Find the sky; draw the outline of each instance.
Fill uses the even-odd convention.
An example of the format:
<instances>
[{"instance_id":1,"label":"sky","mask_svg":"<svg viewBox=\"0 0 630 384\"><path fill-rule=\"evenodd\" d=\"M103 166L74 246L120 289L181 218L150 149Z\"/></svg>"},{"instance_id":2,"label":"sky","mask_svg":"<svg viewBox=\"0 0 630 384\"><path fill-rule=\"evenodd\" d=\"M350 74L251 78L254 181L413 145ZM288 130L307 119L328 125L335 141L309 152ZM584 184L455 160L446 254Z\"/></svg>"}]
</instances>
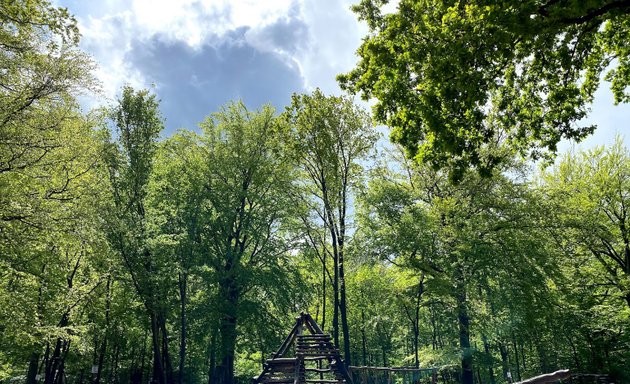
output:
<instances>
[{"instance_id":1,"label":"sky","mask_svg":"<svg viewBox=\"0 0 630 384\"><path fill-rule=\"evenodd\" d=\"M249 109L256 109L269 102L280 111L288 104L292 93L308 92L318 87L327 94L341 94L335 79L337 74L349 71L358 60L355 52L368 29L349 9L356 0L56 0L56 4L67 8L77 18L82 35L81 47L93 56L99 66L96 75L103 85L103 92L110 103L114 101L122 85L127 84L140 88L152 88L161 100L161 109L166 121L165 136L180 128L193 129L208 115L232 100L242 100ZM587 123L596 123L599 127L594 134L577 147L584 148L612 143L616 134L624 135L630 118L630 105L614 106L611 92L605 83L598 91ZM561 152L573 147L572 143L565 142L560 145Z\"/></svg>"}]
</instances>

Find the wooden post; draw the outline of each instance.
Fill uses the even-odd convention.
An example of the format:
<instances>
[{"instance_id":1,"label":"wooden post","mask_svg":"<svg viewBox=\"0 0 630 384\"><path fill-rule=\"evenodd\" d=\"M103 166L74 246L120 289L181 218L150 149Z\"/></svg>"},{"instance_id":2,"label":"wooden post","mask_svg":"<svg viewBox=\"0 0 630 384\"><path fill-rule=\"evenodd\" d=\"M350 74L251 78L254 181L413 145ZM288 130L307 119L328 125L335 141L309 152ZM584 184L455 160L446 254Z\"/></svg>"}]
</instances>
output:
<instances>
[{"instance_id":1,"label":"wooden post","mask_svg":"<svg viewBox=\"0 0 630 384\"><path fill-rule=\"evenodd\" d=\"M432 371L432 384L437 384L438 377L438 373L436 368L435 367Z\"/></svg>"}]
</instances>

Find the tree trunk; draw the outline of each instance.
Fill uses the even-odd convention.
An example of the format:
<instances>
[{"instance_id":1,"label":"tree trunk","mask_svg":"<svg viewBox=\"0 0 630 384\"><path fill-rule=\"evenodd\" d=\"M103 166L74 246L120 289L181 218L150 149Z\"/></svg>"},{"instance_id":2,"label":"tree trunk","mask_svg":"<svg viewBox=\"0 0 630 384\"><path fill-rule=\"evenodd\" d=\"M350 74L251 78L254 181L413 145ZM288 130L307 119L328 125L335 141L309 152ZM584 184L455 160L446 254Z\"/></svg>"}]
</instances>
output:
<instances>
[{"instance_id":1,"label":"tree trunk","mask_svg":"<svg viewBox=\"0 0 630 384\"><path fill-rule=\"evenodd\" d=\"M326 253L322 251L322 316L321 329L325 331L326 323L326 267Z\"/></svg>"},{"instance_id":2,"label":"tree trunk","mask_svg":"<svg viewBox=\"0 0 630 384\"><path fill-rule=\"evenodd\" d=\"M435 315L434 303L432 301L429 307L430 315L430 319L432 330L432 348L433 350L437 350L438 345L437 336L437 327Z\"/></svg>"},{"instance_id":3,"label":"tree trunk","mask_svg":"<svg viewBox=\"0 0 630 384\"><path fill-rule=\"evenodd\" d=\"M366 338L365 327L366 325L364 309L361 309L361 314L362 324L361 328L362 344L362 354L363 366L367 366L366 355L367 357Z\"/></svg>"},{"instance_id":4,"label":"tree trunk","mask_svg":"<svg viewBox=\"0 0 630 384\"><path fill-rule=\"evenodd\" d=\"M413 339L414 359L415 367L419 369L419 327L420 307L422 296L424 292L424 276L425 278L424 271L421 275L419 283L418 290L416 298L416 302L413 325Z\"/></svg>"},{"instance_id":5,"label":"tree trunk","mask_svg":"<svg viewBox=\"0 0 630 384\"><path fill-rule=\"evenodd\" d=\"M339 275L338 270L339 272L338 264L339 266L338 254L336 249L336 245L334 245L334 263L333 267L334 269L333 292L334 295L333 300L333 317L332 321L333 333L333 338L335 346L338 347L340 346L339 335Z\"/></svg>"},{"instance_id":6,"label":"tree trunk","mask_svg":"<svg viewBox=\"0 0 630 384\"><path fill-rule=\"evenodd\" d=\"M63 361L62 355L62 351L65 346L66 341L61 339L62 338L57 338L53 352L51 358L47 361L44 380L45 384L54 384L57 372ZM67 327L69 320L69 314L64 312L58 326L60 328Z\"/></svg>"},{"instance_id":7,"label":"tree trunk","mask_svg":"<svg viewBox=\"0 0 630 384\"><path fill-rule=\"evenodd\" d=\"M507 348L501 343L499 343L499 348L501 356L502 367L503 373L503 377L507 379L508 378L509 368L509 364Z\"/></svg>"},{"instance_id":8,"label":"tree trunk","mask_svg":"<svg viewBox=\"0 0 630 384\"><path fill-rule=\"evenodd\" d=\"M37 375L38 367L39 363L40 353L39 351L34 351L31 355L29 361L28 372L27 370L26 384L37 384L36 375Z\"/></svg>"},{"instance_id":9,"label":"tree trunk","mask_svg":"<svg viewBox=\"0 0 630 384\"><path fill-rule=\"evenodd\" d=\"M216 357L217 339L217 330L214 326L211 333L210 348L208 362L209 363L208 372L208 384L213 384L213 380L215 379Z\"/></svg>"},{"instance_id":10,"label":"tree trunk","mask_svg":"<svg viewBox=\"0 0 630 384\"><path fill-rule=\"evenodd\" d=\"M41 346L35 349L32 353L29 362L29 367L27 372L26 383L29 384L37 384L36 376L38 372L39 364L39 360L41 352ZM36 314L39 326L42 325L43 317L43 304L42 300L43 290L43 282L40 278L38 291L37 312ZM41 276L43 276L46 268L46 264L43 264L41 270Z\"/></svg>"},{"instance_id":11,"label":"tree trunk","mask_svg":"<svg viewBox=\"0 0 630 384\"><path fill-rule=\"evenodd\" d=\"M165 372L166 382L170 384L174 382L173 375L173 371L172 364L168 347L168 335L166 327L166 320L164 315L160 314L158 318L162 336L162 351L163 365Z\"/></svg>"},{"instance_id":12,"label":"tree trunk","mask_svg":"<svg viewBox=\"0 0 630 384\"><path fill-rule=\"evenodd\" d=\"M180 273L179 276L179 281L181 309L181 334L179 356L179 360L178 383L183 384L185 379L185 371L186 349L186 330L187 326L186 321L186 315L187 275Z\"/></svg>"},{"instance_id":13,"label":"tree trunk","mask_svg":"<svg viewBox=\"0 0 630 384\"><path fill-rule=\"evenodd\" d=\"M340 244L339 259L339 271L340 293L340 309L341 315L342 329L344 341L344 362L347 367L351 365L350 340L348 323L347 318L347 304L346 299L345 278L344 265L343 244Z\"/></svg>"},{"instance_id":14,"label":"tree trunk","mask_svg":"<svg viewBox=\"0 0 630 384\"><path fill-rule=\"evenodd\" d=\"M459 266L456 273L457 295L457 305L459 329L459 334L460 348L462 352L461 366L462 368L462 384L473 384L474 378L472 362L472 353L470 347L470 340L469 333L470 319L468 314L466 290L462 267Z\"/></svg>"},{"instance_id":15,"label":"tree trunk","mask_svg":"<svg viewBox=\"0 0 630 384\"><path fill-rule=\"evenodd\" d=\"M101 345L98 361L98 370L96 376L94 380L94 384L99 384L100 382L107 345L108 336L110 319L111 295L111 275L107 278L106 292L105 315L105 326L103 338L103 341Z\"/></svg>"},{"instance_id":16,"label":"tree trunk","mask_svg":"<svg viewBox=\"0 0 630 384\"><path fill-rule=\"evenodd\" d=\"M492 362L492 357L490 352L489 345L487 338L485 334L482 334L482 339L484 346L484 351L485 353L488 357L490 361L490 365L488 367L488 373L490 381L491 384L495 384L496 382L494 375L494 372Z\"/></svg>"},{"instance_id":17,"label":"tree trunk","mask_svg":"<svg viewBox=\"0 0 630 384\"><path fill-rule=\"evenodd\" d=\"M514 350L516 367L515 365L516 371L516 380L519 381L521 380L520 365L520 361L518 349L513 329L512 331L512 343Z\"/></svg>"},{"instance_id":18,"label":"tree trunk","mask_svg":"<svg viewBox=\"0 0 630 384\"><path fill-rule=\"evenodd\" d=\"M229 263L226 269L226 276L220 281L219 294L223 309L223 313L219 328L219 337L220 341L219 356L219 362L214 371L214 377L213 384L234 384L234 360L236 340L237 312L237 308L240 294L232 269L232 267Z\"/></svg>"},{"instance_id":19,"label":"tree trunk","mask_svg":"<svg viewBox=\"0 0 630 384\"><path fill-rule=\"evenodd\" d=\"M161 354L161 350L160 335L161 332L157 316L153 311L150 315L151 325L152 340L153 358L153 370L151 383L166 384L166 379L164 374L163 361Z\"/></svg>"}]
</instances>

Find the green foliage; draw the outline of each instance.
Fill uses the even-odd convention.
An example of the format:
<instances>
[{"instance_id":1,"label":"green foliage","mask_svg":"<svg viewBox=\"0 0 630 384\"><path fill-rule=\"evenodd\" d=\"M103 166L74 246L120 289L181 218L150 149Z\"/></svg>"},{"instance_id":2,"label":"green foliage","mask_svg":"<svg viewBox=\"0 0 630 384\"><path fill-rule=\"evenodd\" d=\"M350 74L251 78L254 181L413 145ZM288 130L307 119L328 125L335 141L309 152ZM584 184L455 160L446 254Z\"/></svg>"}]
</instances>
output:
<instances>
[{"instance_id":1,"label":"green foliage","mask_svg":"<svg viewBox=\"0 0 630 384\"><path fill-rule=\"evenodd\" d=\"M325 330L335 332L346 357L357 365L437 367L441 381L454 382L505 382L509 371L516 380L561 368L590 373L609 373L617 383L629 381L630 239L628 224L630 154L619 139L614 146L567 154L551 169L535 173L512 160L515 150L535 156L551 154L561 137L582 137L590 128L575 128L613 55L618 59L607 74L618 102L627 102L626 2L439 3L402 1L398 13L380 15L381 1L365 1L355 7L374 31L362 46L363 63L345 79L346 86L378 98L377 119L395 125L394 138L422 159L450 167L450 173L413 161L399 148L381 158L371 157L377 138L368 114L344 96L325 96L321 91L293 96L291 104L279 117L270 105L251 112L240 102L231 103L207 118L196 132L184 130L160 140L163 124L156 95L124 86L116 105L85 115L78 108L76 96L93 89L92 63L78 48L77 22L65 11L40 0L0 1L0 380L19 380L34 384L38 372L46 384L65 381L191 383L248 381L285 338L296 312L309 309ZM477 167L485 178L467 168Z\"/></svg>"},{"instance_id":2,"label":"green foliage","mask_svg":"<svg viewBox=\"0 0 630 384\"><path fill-rule=\"evenodd\" d=\"M392 126L391 140L404 146L410 156L437 168L448 167L454 180L460 180L471 166L487 177L498 164L508 161L515 152L534 158L550 158L555 154L558 142L566 138L580 140L593 131L594 126L579 126L579 121L586 116L601 76L609 65L614 64L604 77L611 82L616 102L627 102L628 72L628 5L624 2L597 1L577 2L562 2L534 0L517 2L400 1L394 14L382 14L380 7L389 1L364 0L353 7L360 20L366 21L371 31L357 52L361 59L355 69L339 77L342 87L377 100L374 109L376 121Z\"/></svg>"},{"instance_id":3,"label":"green foliage","mask_svg":"<svg viewBox=\"0 0 630 384\"><path fill-rule=\"evenodd\" d=\"M98 137L93 129L95 122L80 114L75 96L93 87L92 62L77 49L78 35L74 21L65 10L53 7L44 1L10 2L2 1L0 13L0 66L1 70L0 113L0 304L0 342L6 347L0 355L0 377L4 378L25 373L27 366L14 364L39 358L43 347L48 346L51 350L48 359L57 358L71 343L82 353L87 342L89 325L84 322L82 315L102 283L103 267L109 251L101 233L98 229L98 210L103 182L103 169L98 161ZM48 374L57 372L54 364L41 372ZM36 371L29 371L30 380Z\"/></svg>"}]
</instances>

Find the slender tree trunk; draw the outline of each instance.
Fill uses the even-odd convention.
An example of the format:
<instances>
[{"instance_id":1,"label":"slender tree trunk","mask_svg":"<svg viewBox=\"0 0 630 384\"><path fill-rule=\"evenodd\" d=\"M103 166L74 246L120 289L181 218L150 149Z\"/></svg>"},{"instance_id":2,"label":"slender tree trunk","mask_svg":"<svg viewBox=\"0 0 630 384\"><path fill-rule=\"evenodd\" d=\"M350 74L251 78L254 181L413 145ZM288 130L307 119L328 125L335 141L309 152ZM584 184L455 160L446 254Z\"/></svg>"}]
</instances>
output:
<instances>
[{"instance_id":1,"label":"slender tree trunk","mask_svg":"<svg viewBox=\"0 0 630 384\"><path fill-rule=\"evenodd\" d=\"M179 362L178 383L183 384L185 379L185 371L186 349L186 331L187 327L186 318L187 276L185 273L180 273L179 276L180 299L181 305L181 337L180 341Z\"/></svg>"},{"instance_id":2,"label":"slender tree trunk","mask_svg":"<svg viewBox=\"0 0 630 384\"><path fill-rule=\"evenodd\" d=\"M40 356L40 352L39 351L36 351L32 352L29 360L29 364L27 373L26 384L37 384L36 376L37 374Z\"/></svg>"},{"instance_id":3,"label":"slender tree trunk","mask_svg":"<svg viewBox=\"0 0 630 384\"><path fill-rule=\"evenodd\" d=\"M482 342L483 340L485 354L489 357L490 364L488 367L488 373L490 381L491 384L495 384L496 382L494 375L494 371L492 363L492 357L490 351L489 344L487 338L485 334L482 334Z\"/></svg>"},{"instance_id":4,"label":"slender tree trunk","mask_svg":"<svg viewBox=\"0 0 630 384\"><path fill-rule=\"evenodd\" d=\"M60 338L59 337L56 341L52 356L47 362L46 366L45 375L45 384L53 384L55 380L57 371L61 365L63 360L62 355L62 351L65 346L65 341ZM67 326L69 321L69 313L64 313L59 323L58 327L62 328Z\"/></svg>"},{"instance_id":5,"label":"slender tree trunk","mask_svg":"<svg viewBox=\"0 0 630 384\"><path fill-rule=\"evenodd\" d=\"M47 342L45 351L43 359L38 370L38 374L41 374L41 369L44 369L44 375L45 375L47 367L48 367L50 358L50 344L51 343Z\"/></svg>"},{"instance_id":6,"label":"slender tree trunk","mask_svg":"<svg viewBox=\"0 0 630 384\"><path fill-rule=\"evenodd\" d=\"M340 293L340 309L341 315L342 329L344 340L344 362L347 367L351 365L350 340L348 323L347 318L347 304L346 297L345 278L344 265L343 244L340 244L339 261L339 271Z\"/></svg>"},{"instance_id":7,"label":"slender tree trunk","mask_svg":"<svg viewBox=\"0 0 630 384\"><path fill-rule=\"evenodd\" d=\"M432 328L432 350L436 350L438 345L437 340L437 327L436 323L435 314L434 304L432 301L429 308L430 312L430 320Z\"/></svg>"},{"instance_id":8,"label":"slender tree trunk","mask_svg":"<svg viewBox=\"0 0 630 384\"><path fill-rule=\"evenodd\" d=\"M326 225L328 228L331 235L331 244L333 248L333 266L334 270L333 287L333 291L334 295L333 300L333 316L332 323L334 344L338 347L340 346L339 337L339 284L340 276L339 271L340 259L339 238L337 230L337 225L331 206L325 179L322 176L321 183L322 183L321 187L323 202L324 200L325 213L327 221Z\"/></svg>"},{"instance_id":9,"label":"slender tree trunk","mask_svg":"<svg viewBox=\"0 0 630 384\"><path fill-rule=\"evenodd\" d=\"M158 318L162 336L162 352L163 364L165 372L166 382L170 384L174 382L173 375L173 369L169 351L168 346L168 335L166 327L166 320L164 315L160 314Z\"/></svg>"},{"instance_id":10,"label":"slender tree trunk","mask_svg":"<svg viewBox=\"0 0 630 384\"><path fill-rule=\"evenodd\" d=\"M464 276L463 271L461 266L459 266L456 272L457 298L456 296L457 304L460 348L462 352L461 366L462 368L462 384L473 384L474 378L472 362L472 355L470 347L470 338L469 334L470 320L468 313L466 291Z\"/></svg>"},{"instance_id":11,"label":"slender tree trunk","mask_svg":"<svg viewBox=\"0 0 630 384\"><path fill-rule=\"evenodd\" d=\"M326 329L326 304L327 300L326 293L326 252L322 252L322 308L322 316L321 329L324 330Z\"/></svg>"},{"instance_id":12,"label":"slender tree trunk","mask_svg":"<svg viewBox=\"0 0 630 384\"><path fill-rule=\"evenodd\" d=\"M41 353L41 345L33 351L29 360L29 367L27 372L26 383L29 384L37 384L36 376L38 372L39 364L39 360ZM43 283L40 278L38 291L37 312L36 314L39 326L42 325L43 315L43 303L42 299L43 291ZM46 268L46 264L43 264L41 270L41 276L43 276Z\"/></svg>"},{"instance_id":13,"label":"slender tree trunk","mask_svg":"<svg viewBox=\"0 0 630 384\"><path fill-rule=\"evenodd\" d=\"M209 362L208 373L208 384L213 384L213 380L215 379L216 355L217 341L217 328L213 327L211 334L209 357L208 362Z\"/></svg>"},{"instance_id":14,"label":"slender tree trunk","mask_svg":"<svg viewBox=\"0 0 630 384\"><path fill-rule=\"evenodd\" d=\"M514 350L515 355L516 371L516 380L519 381L521 380L520 368L520 364L518 348L516 342L516 340L513 329L512 332L512 342Z\"/></svg>"},{"instance_id":15,"label":"slender tree trunk","mask_svg":"<svg viewBox=\"0 0 630 384\"><path fill-rule=\"evenodd\" d=\"M146 352L147 354L146 348L146 340L148 336L148 327L145 327L145 331L144 336L142 339L142 349L140 363L140 367L137 374L132 376L131 380L131 384L138 384L142 383L145 376L145 366Z\"/></svg>"},{"instance_id":16,"label":"slender tree trunk","mask_svg":"<svg viewBox=\"0 0 630 384\"><path fill-rule=\"evenodd\" d=\"M501 356L502 367L503 373L503 377L507 379L508 378L509 366L509 358L507 349L505 345L501 343L499 343L499 348Z\"/></svg>"},{"instance_id":17,"label":"slender tree trunk","mask_svg":"<svg viewBox=\"0 0 630 384\"><path fill-rule=\"evenodd\" d=\"M339 334L339 272L339 266L338 253L336 249L336 245L334 245L334 263L333 267L334 269L333 292L334 296L333 301L333 317L332 321L333 333L333 337L335 346L340 347Z\"/></svg>"},{"instance_id":18,"label":"slender tree trunk","mask_svg":"<svg viewBox=\"0 0 630 384\"><path fill-rule=\"evenodd\" d=\"M160 333L161 333L159 322L157 315L152 311L150 315L151 325L152 340L153 358L153 368L152 379L151 383L166 384L166 379L164 374L163 359L161 353Z\"/></svg>"},{"instance_id":19,"label":"slender tree trunk","mask_svg":"<svg viewBox=\"0 0 630 384\"><path fill-rule=\"evenodd\" d=\"M349 334L349 328L347 318L347 301L345 277L345 268L344 259L345 255L346 225L347 201L347 190L348 186L347 177L347 173L345 173L343 179L343 186L341 194L341 204L339 207L339 235L337 239L338 243L339 263L340 302L340 306L342 329L344 340L344 362L347 367L351 365L351 350L350 346L351 340Z\"/></svg>"},{"instance_id":20,"label":"slender tree trunk","mask_svg":"<svg viewBox=\"0 0 630 384\"><path fill-rule=\"evenodd\" d=\"M100 382L102 372L104 363L104 359L106 351L107 345L107 335L104 335L103 340L103 342L101 343L97 367L98 371L97 370L96 376L94 380L94 384L99 384Z\"/></svg>"},{"instance_id":21,"label":"slender tree trunk","mask_svg":"<svg viewBox=\"0 0 630 384\"><path fill-rule=\"evenodd\" d=\"M96 376L94 380L94 384L99 384L100 382L107 345L108 336L110 320L111 294L111 275L107 278L106 291L105 316L105 325L103 339L100 350L98 360L97 370Z\"/></svg>"},{"instance_id":22,"label":"slender tree trunk","mask_svg":"<svg viewBox=\"0 0 630 384\"><path fill-rule=\"evenodd\" d=\"M413 339L414 359L415 367L419 369L419 327L420 307L422 296L424 292L424 276L425 278L424 271L421 275L417 292L413 326Z\"/></svg>"},{"instance_id":23,"label":"slender tree trunk","mask_svg":"<svg viewBox=\"0 0 630 384\"><path fill-rule=\"evenodd\" d=\"M367 366L367 362L366 357L367 356L366 339L365 324L366 326L365 314L364 309L361 309L361 314L362 324L361 328L362 342L362 354L363 366Z\"/></svg>"}]
</instances>

